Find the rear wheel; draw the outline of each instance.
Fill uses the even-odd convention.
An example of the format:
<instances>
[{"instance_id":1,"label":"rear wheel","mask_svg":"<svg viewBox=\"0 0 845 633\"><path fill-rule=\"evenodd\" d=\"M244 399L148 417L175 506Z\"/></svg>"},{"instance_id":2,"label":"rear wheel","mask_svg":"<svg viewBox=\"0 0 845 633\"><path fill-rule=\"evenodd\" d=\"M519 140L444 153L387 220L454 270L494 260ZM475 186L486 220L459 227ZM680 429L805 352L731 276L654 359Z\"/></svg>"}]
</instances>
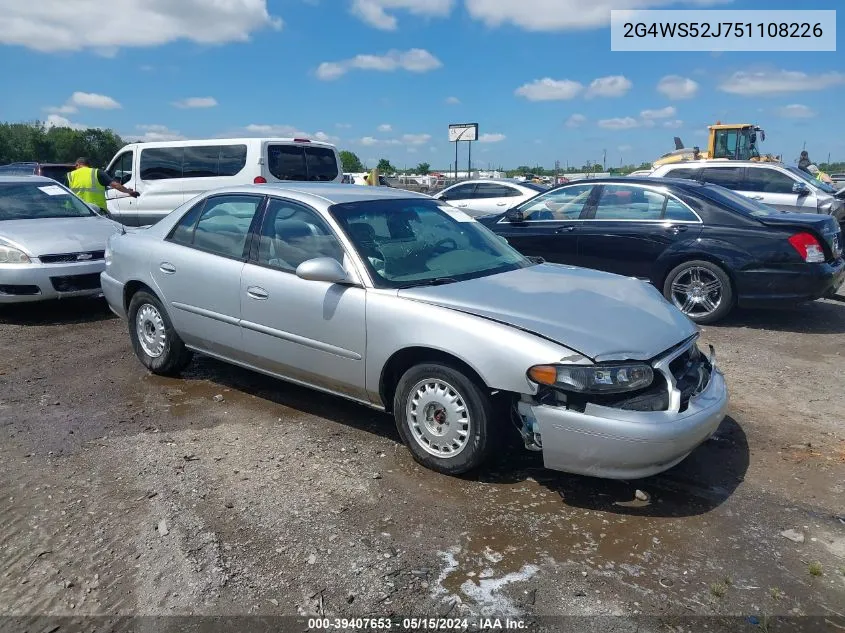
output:
<instances>
[{"instance_id":1,"label":"rear wheel","mask_svg":"<svg viewBox=\"0 0 845 633\"><path fill-rule=\"evenodd\" d=\"M415 460L428 468L446 474L455 475L467 472L481 465L493 453L494 441L492 404L488 394L474 381L456 369L439 363L424 363L412 367L402 376L396 389L393 408L399 434L410 450Z\"/></svg>"},{"instance_id":2,"label":"rear wheel","mask_svg":"<svg viewBox=\"0 0 845 633\"><path fill-rule=\"evenodd\" d=\"M725 271L717 265L703 260L694 260L682 264L670 271L664 284L663 295L693 321L700 324L713 323L725 317L732 310L734 297L730 279Z\"/></svg>"},{"instance_id":3,"label":"rear wheel","mask_svg":"<svg viewBox=\"0 0 845 633\"><path fill-rule=\"evenodd\" d=\"M131 299L128 312L130 337L136 356L153 373L163 375L176 375L189 364L192 358L192 352L188 350L174 329L167 314L158 298L146 291L138 291Z\"/></svg>"}]
</instances>

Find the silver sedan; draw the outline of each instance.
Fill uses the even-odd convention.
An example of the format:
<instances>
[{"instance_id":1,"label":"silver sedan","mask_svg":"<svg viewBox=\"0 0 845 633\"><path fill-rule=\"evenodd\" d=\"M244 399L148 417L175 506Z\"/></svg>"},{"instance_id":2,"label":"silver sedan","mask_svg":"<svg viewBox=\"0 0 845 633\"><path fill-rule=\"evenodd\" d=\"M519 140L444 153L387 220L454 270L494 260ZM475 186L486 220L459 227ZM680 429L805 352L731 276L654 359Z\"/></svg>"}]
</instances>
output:
<instances>
[{"instance_id":1,"label":"silver sedan","mask_svg":"<svg viewBox=\"0 0 845 633\"><path fill-rule=\"evenodd\" d=\"M610 478L641 478L672 467L712 434L723 419L728 399L725 383L711 355L698 351L696 326L646 282L596 271L541 263L525 258L465 213L429 197L400 190L327 184L251 185L214 191L192 200L149 229L110 238L101 285L112 310L128 320L131 343L140 361L153 373L177 375L197 352L392 413L402 438L420 464L444 473L459 474L481 465L508 431L501 421L510 419L529 450L540 451L548 468Z\"/></svg>"},{"instance_id":2,"label":"silver sedan","mask_svg":"<svg viewBox=\"0 0 845 633\"><path fill-rule=\"evenodd\" d=\"M107 238L121 230L120 225L96 212L61 184L49 178L33 176L0 176L0 304L28 302L70 297L101 295L100 274L105 269L104 254Z\"/></svg>"}]
</instances>

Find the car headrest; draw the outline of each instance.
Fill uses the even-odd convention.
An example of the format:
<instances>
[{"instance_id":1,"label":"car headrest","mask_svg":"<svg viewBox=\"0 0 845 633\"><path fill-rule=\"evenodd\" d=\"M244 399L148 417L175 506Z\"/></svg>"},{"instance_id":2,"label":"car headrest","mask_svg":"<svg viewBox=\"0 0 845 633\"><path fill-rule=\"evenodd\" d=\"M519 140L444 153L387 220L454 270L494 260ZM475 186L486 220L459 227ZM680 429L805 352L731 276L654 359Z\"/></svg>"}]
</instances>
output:
<instances>
[{"instance_id":1,"label":"car headrest","mask_svg":"<svg viewBox=\"0 0 845 633\"><path fill-rule=\"evenodd\" d=\"M275 223L275 230L277 239L286 240L319 235L320 231L312 224L299 220L277 220Z\"/></svg>"},{"instance_id":2,"label":"car headrest","mask_svg":"<svg viewBox=\"0 0 845 633\"><path fill-rule=\"evenodd\" d=\"M370 224L363 222L358 222L349 224L349 233L355 240L364 243L370 243L375 241L375 230Z\"/></svg>"}]
</instances>

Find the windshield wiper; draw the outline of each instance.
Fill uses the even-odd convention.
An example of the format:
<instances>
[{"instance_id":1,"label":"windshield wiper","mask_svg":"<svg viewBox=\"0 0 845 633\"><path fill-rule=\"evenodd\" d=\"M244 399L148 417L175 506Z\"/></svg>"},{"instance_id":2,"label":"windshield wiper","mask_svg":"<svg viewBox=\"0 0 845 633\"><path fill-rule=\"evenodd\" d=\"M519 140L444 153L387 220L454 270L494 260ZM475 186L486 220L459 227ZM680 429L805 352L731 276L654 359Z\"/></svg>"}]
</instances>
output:
<instances>
[{"instance_id":1,"label":"windshield wiper","mask_svg":"<svg viewBox=\"0 0 845 633\"><path fill-rule=\"evenodd\" d=\"M423 280L398 287L401 289L405 289L417 287L443 285L457 282L456 279L449 277L440 277L436 278Z\"/></svg>"}]
</instances>

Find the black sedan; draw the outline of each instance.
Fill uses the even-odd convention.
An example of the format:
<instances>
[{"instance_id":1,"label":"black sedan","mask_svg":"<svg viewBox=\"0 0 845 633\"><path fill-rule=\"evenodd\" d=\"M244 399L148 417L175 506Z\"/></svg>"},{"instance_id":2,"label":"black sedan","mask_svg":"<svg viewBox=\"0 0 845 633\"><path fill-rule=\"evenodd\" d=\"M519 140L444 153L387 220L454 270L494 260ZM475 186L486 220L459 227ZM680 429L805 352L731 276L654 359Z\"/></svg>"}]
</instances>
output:
<instances>
[{"instance_id":1,"label":"black sedan","mask_svg":"<svg viewBox=\"0 0 845 633\"><path fill-rule=\"evenodd\" d=\"M548 261L597 269L647 279L690 318L699 323L712 323L724 317L734 306L767 307L811 301L835 292L845 279L840 230L835 220L827 215L784 213L717 186L684 180L627 177L575 182L549 190L499 215L479 219L525 255L541 257Z\"/></svg>"}]
</instances>

